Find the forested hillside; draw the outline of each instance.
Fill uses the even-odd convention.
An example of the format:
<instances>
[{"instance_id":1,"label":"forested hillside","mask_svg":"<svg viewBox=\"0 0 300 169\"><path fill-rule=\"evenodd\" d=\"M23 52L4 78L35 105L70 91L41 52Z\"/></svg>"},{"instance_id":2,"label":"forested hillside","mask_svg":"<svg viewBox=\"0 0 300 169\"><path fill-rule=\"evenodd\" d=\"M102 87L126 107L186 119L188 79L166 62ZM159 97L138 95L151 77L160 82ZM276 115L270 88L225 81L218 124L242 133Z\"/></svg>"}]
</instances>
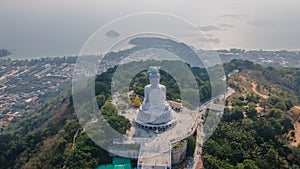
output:
<instances>
[{"instance_id":1,"label":"forested hillside","mask_svg":"<svg viewBox=\"0 0 300 169\"><path fill-rule=\"evenodd\" d=\"M235 60L224 65L228 74L227 81L228 85L235 89L236 93L227 99L227 107L225 109L222 121L212 136L204 145L204 164L205 168L236 168L240 169L249 168L255 169L256 168L299 168L300 164L300 149L299 145L300 141L297 137L300 131L297 127L300 121L300 117L299 102L297 98L299 98L299 69L289 68L274 68L270 67L264 68L248 61Z\"/></svg>"},{"instance_id":2,"label":"forested hillside","mask_svg":"<svg viewBox=\"0 0 300 169\"><path fill-rule=\"evenodd\" d=\"M299 168L300 162L300 151L296 144L300 141L297 137L299 132L295 126L299 121L300 110L298 110L299 102L299 69L289 68L263 68L248 61L234 60L224 65L227 75L227 84L236 90L235 94L228 98L222 121L212 136L204 145L204 168ZM76 118L70 93L65 92L60 96L51 98L33 114L29 114L25 117L16 117L8 130L0 135L0 168L93 168L101 164L111 163L111 159L106 151L95 144L84 131ZM96 100L109 124L120 132L125 133L130 126L127 120L117 114L117 109L111 103L110 82L115 69L110 69L107 73L97 76L95 86ZM204 69L193 68L192 71L196 77L199 87L201 100L209 99L211 90L207 73ZM166 96L170 99L181 97L178 93L178 86L174 84L174 79L162 70L162 83L166 85L169 90ZM148 82L144 72L140 72L131 82L131 88L138 94L142 92L141 87Z\"/></svg>"},{"instance_id":3,"label":"forested hillside","mask_svg":"<svg viewBox=\"0 0 300 169\"><path fill-rule=\"evenodd\" d=\"M81 127L76 118L72 104L70 94L65 94L59 97L50 99L47 103L33 114L26 117L20 117L20 119L16 119L9 131L1 135L0 136L0 168L26 168L30 169L37 168L92 168L101 163L110 162L111 159L109 158L108 153L93 143L91 139L83 132Z\"/></svg>"}]
</instances>

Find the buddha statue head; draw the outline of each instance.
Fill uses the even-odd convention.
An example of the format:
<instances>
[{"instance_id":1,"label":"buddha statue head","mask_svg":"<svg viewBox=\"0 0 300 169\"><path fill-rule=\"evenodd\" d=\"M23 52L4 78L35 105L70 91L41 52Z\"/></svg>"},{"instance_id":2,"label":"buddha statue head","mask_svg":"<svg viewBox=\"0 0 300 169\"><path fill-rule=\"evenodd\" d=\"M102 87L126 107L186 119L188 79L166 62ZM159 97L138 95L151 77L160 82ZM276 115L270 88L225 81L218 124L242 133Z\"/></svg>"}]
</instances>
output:
<instances>
[{"instance_id":1,"label":"buddha statue head","mask_svg":"<svg viewBox=\"0 0 300 169\"><path fill-rule=\"evenodd\" d=\"M153 68L149 76L149 79L152 87L153 86L154 87L158 85L160 81L160 75L157 68Z\"/></svg>"}]
</instances>

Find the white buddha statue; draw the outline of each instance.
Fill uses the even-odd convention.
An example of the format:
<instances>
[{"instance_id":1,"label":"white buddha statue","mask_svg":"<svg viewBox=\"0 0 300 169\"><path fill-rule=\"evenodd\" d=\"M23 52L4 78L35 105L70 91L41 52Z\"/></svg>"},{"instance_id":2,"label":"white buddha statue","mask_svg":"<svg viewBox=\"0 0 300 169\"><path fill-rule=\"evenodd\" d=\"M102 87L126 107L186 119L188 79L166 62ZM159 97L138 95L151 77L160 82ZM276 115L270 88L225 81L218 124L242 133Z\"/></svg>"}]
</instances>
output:
<instances>
[{"instance_id":1,"label":"white buddha statue","mask_svg":"<svg viewBox=\"0 0 300 169\"><path fill-rule=\"evenodd\" d=\"M145 86L144 89L144 100L140 108L140 113L144 114L148 114L148 116L143 116L146 117L150 117L147 119L141 117L140 120L148 123L157 124L165 123L171 120L171 109L168 102L166 100L166 87L163 85L159 84L160 80L160 75L157 68L153 67L151 72L149 76L150 84Z\"/></svg>"}]
</instances>

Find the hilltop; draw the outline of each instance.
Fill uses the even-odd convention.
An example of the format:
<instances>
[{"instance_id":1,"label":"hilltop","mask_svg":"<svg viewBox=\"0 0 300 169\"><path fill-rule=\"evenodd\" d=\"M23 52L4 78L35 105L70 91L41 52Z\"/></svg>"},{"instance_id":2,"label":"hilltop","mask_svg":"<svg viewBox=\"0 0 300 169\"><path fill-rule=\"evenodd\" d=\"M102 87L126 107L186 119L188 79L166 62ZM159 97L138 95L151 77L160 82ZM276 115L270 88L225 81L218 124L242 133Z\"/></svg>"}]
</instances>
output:
<instances>
[{"instance_id":1,"label":"hilltop","mask_svg":"<svg viewBox=\"0 0 300 169\"><path fill-rule=\"evenodd\" d=\"M286 68L262 67L251 62L240 60L234 60L224 64L227 74L227 83L230 87L234 88L236 92L226 100L226 106L222 120L212 137L208 139L203 148L204 154L204 164L205 168L298 168L300 163L299 130L300 115L299 106L299 98L300 94L299 89L300 69L294 68Z\"/></svg>"}]
</instances>

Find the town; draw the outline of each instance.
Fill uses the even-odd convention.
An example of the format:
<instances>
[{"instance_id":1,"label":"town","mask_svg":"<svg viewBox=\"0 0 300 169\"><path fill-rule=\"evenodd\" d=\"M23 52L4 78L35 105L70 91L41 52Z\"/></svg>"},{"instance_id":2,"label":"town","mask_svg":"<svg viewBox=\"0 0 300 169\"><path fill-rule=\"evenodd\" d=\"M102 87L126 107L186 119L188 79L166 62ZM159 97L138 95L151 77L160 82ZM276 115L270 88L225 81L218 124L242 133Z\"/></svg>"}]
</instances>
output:
<instances>
[{"instance_id":1,"label":"town","mask_svg":"<svg viewBox=\"0 0 300 169\"><path fill-rule=\"evenodd\" d=\"M22 116L28 113L33 113L48 98L66 89L71 87L71 83L73 71L76 59L75 57L63 57L61 58L46 58L30 60L20 60L2 59L0 63L0 130L4 130L15 117Z\"/></svg>"}]
</instances>

